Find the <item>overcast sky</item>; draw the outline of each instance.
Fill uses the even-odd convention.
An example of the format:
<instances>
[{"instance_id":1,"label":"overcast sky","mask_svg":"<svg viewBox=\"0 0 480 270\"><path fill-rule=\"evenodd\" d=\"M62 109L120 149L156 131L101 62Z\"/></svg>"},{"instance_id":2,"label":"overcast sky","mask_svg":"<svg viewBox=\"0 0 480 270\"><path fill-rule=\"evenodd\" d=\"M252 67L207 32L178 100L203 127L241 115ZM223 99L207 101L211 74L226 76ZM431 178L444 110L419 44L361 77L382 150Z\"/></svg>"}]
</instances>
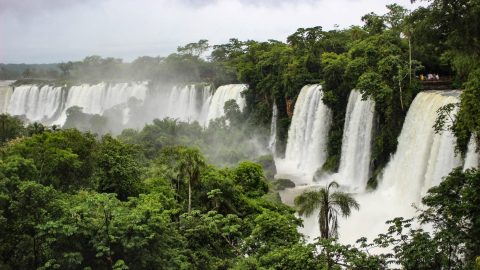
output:
<instances>
[{"instance_id":1,"label":"overcast sky","mask_svg":"<svg viewBox=\"0 0 480 270\"><path fill-rule=\"evenodd\" d=\"M80 60L89 55L120 57L129 62L139 56L164 56L175 51L177 46L207 38L211 45L225 43L230 38L265 40L271 39L284 40L299 27L321 26L325 29L332 29L336 23L342 28L361 23L361 16L372 11L382 15L386 10L385 5L395 2L409 9L414 9L418 5L411 5L409 0L215 0L0 0L0 63L45 63Z\"/></svg>"}]
</instances>

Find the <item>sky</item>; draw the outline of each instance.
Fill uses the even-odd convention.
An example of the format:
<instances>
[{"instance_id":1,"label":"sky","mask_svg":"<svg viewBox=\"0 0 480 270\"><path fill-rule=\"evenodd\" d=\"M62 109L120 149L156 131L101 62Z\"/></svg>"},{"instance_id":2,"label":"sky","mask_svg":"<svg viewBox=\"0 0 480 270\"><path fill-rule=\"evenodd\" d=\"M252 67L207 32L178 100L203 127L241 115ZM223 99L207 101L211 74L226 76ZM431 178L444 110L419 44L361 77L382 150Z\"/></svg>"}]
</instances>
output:
<instances>
[{"instance_id":1,"label":"sky","mask_svg":"<svg viewBox=\"0 0 480 270\"><path fill-rule=\"evenodd\" d=\"M385 14L387 4L397 3L411 10L422 3L411 5L410 0L0 0L0 63L49 63L80 60L90 55L122 58L126 61L131 61L140 56L165 56L175 51L178 46L203 39L207 39L211 45L227 43L230 38L245 40L251 39L262 41L270 39L285 41L287 37L301 27L321 26L325 29L344 28L353 25L360 25L362 16L370 12Z\"/></svg>"}]
</instances>

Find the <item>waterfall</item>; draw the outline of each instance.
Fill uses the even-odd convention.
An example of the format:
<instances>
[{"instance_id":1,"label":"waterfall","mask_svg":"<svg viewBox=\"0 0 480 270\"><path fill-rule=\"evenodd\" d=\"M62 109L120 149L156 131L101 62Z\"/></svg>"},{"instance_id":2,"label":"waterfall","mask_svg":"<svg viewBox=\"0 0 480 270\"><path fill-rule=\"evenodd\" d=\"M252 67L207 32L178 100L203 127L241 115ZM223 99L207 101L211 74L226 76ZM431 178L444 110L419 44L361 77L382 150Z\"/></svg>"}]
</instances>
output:
<instances>
[{"instance_id":1,"label":"waterfall","mask_svg":"<svg viewBox=\"0 0 480 270\"><path fill-rule=\"evenodd\" d=\"M362 100L362 96L360 92L352 90L350 94L346 112L342 144L341 159L338 173L333 178L340 184L345 186L351 190L363 190L366 186L369 177L370 171L371 139L375 104L370 99L366 100Z\"/></svg>"},{"instance_id":2,"label":"waterfall","mask_svg":"<svg viewBox=\"0 0 480 270\"><path fill-rule=\"evenodd\" d=\"M479 154L477 151L477 145L474 134L472 135L469 142L464 164L464 170L472 168L478 168L480 163L479 164L480 160Z\"/></svg>"},{"instance_id":3,"label":"waterfall","mask_svg":"<svg viewBox=\"0 0 480 270\"><path fill-rule=\"evenodd\" d=\"M454 95L441 93L441 92L430 91L418 94L411 106L408 112L399 140L397 151L385 169L380 188L393 192L401 194L403 198L410 198L410 202L418 202L422 193L432 186L438 184L443 176L446 176L452 169L460 164L460 158L455 156L455 142L454 137L451 132L445 131L440 134L436 134L433 128L434 123L437 117L437 110L441 107L448 104L458 102L458 97Z\"/></svg>"},{"instance_id":4,"label":"waterfall","mask_svg":"<svg viewBox=\"0 0 480 270\"><path fill-rule=\"evenodd\" d=\"M186 85L188 86L179 87L175 86L170 92L168 98L168 108L166 114L169 117L181 120L187 122L197 121L202 125L206 119L208 110L208 105L211 98L210 86L203 86L199 89L194 85Z\"/></svg>"},{"instance_id":5,"label":"waterfall","mask_svg":"<svg viewBox=\"0 0 480 270\"><path fill-rule=\"evenodd\" d=\"M83 108L83 113L94 114L103 114L106 110L118 105L127 103L130 98L135 98L143 101L145 98L147 90L147 85L144 81L143 83L119 83L113 84L101 83L94 85L84 84L77 86L72 86L69 91L65 104L65 109L67 109L76 106ZM63 124L66 119L66 110L64 110L61 117L56 122L59 124Z\"/></svg>"},{"instance_id":6,"label":"waterfall","mask_svg":"<svg viewBox=\"0 0 480 270\"><path fill-rule=\"evenodd\" d=\"M276 131L278 115L278 110L276 105L274 102L272 110L272 117L270 129L270 134L269 145L268 145L271 152L275 155L276 141Z\"/></svg>"},{"instance_id":7,"label":"waterfall","mask_svg":"<svg viewBox=\"0 0 480 270\"><path fill-rule=\"evenodd\" d=\"M37 121L47 124L63 125L67 118L66 110L74 106L81 107L84 114L98 114L115 118L112 124L116 125L133 126L140 127L145 123L154 119L168 117L188 122L197 121L202 125L213 119L224 116L224 105L227 100L234 99L242 111L246 104L245 99L241 96L241 92L248 88L243 84L233 84L219 87L213 96L209 85L200 86L190 85L158 89L159 91L149 91L147 82L115 83L107 83L103 82L94 85L86 84L73 86L68 89L64 87L29 85L22 85L15 88L12 95L12 89L6 84L0 86L0 110L5 111L12 115L24 116L30 121ZM133 98L138 102L131 102Z\"/></svg>"},{"instance_id":8,"label":"waterfall","mask_svg":"<svg viewBox=\"0 0 480 270\"><path fill-rule=\"evenodd\" d=\"M64 93L65 90L61 87L55 87L48 85L40 87L36 85L22 85L15 88L10 100L7 112L12 115L24 116L31 121L40 121L46 123L52 120L52 119L58 112L62 108Z\"/></svg>"},{"instance_id":9,"label":"waterfall","mask_svg":"<svg viewBox=\"0 0 480 270\"><path fill-rule=\"evenodd\" d=\"M279 165L278 168L279 174L290 175L297 183L302 184L312 183L313 177L317 169L321 168L326 159L327 154L326 150L327 136L331 122L331 112L327 106L322 102L322 93L320 85L307 85L302 88L295 104L294 112L288 134L288 139L285 156L285 160L278 160Z\"/></svg>"},{"instance_id":10,"label":"waterfall","mask_svg":"<svg viewBox=\"0 0 480 270\"><path fill-rule=\"evenodd\" d=\"M227 101L232 99L236 101L240 109L243 110L246 105L246 101L244 97L240 94L249 87L244 84L231 84L229 85L224 85L219 87L215 92L212 98L211 97L211 102L208 111L206 123L208 124L211 120L224 116L224 105Z\"/></svg>"},{"instance_id":11,"label":"waterfall","mask_svg":"<svg viewBox=\"0 0 480 270\"><path fill-rule=\"evenodd\" d=\"M11 97L13 93L13 91L12 87L7 84L0 84L0 114L5 113L6 113L8 109L8 105Z\"/></svg>"},{"instance_id":12,"label":"waterfall","mask_svg":"<svg viewBox=\"0 0 480 270\"><path fill-rule=\"evenodd\" d=\"M379 185L374 192L358 194L355 196L361 207L359 212L353 212L349 219L342 221L340 231L341 240L345 242L353 242L363 234L371 239L378 234L386 231L385 221L398 216L409 218L415 214L415 210L411 205L412 203L419 204L422 197L431 186L436 185L455 167L462 165L459 157L455 155L455 142L454 137L449 131L445 131L440 134L435 133L433 126L437 116L437 111L440 107L450 103L457 103L459 91L427 91L417 94L407 114L403 128L399 137L397 150L387 165L379 181Z\"/></svg>"}]
</instances>

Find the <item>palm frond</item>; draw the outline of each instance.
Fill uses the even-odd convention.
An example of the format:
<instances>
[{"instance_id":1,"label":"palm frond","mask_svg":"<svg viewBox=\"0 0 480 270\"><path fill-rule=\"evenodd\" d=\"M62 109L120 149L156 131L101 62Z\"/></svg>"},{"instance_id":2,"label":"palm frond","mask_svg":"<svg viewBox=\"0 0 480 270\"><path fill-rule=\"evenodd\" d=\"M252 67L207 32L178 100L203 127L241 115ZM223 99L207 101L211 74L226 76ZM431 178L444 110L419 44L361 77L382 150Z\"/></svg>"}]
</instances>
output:
<instances>
[{"instance_id":1,"label":"palm frond","mask_svg":"<svg viewBox=\"0 0 480 270\"><path fill-rule=\"evenodd\" d=\"M342 216L347 217L351 214L351 210L352 208L357 210L359 209L359 205L358 203L350 194L342 192L337 191L337 192L332 193L331 196L332 205L334 205L340 209L340 214L341 212Z\"/></svg>"},{"instance_id":2,"label":"palm frond","mask_svg":"<svg viewBox=\"0 0 480 270\"><path fill-rule=\"evenodd\" d=\"M330 182L327 186L327 191L328 191L332 188L339 188L339 184L335 181Z\"/></svg>"},{"instance_id":3,"label":"palm frond","mask_svg":"<svg viewBox=\"0 0 480 270\"><path fill-rule=\"evenodd\" d=\"M294 201L295 204L298 209L298 213L301 215L304 215L308 217L312 215L315 210L320 207L320 205L323 200L323 193L318 191L307 191L302 194L296 197Z\"/></svg>"}]
</instances>

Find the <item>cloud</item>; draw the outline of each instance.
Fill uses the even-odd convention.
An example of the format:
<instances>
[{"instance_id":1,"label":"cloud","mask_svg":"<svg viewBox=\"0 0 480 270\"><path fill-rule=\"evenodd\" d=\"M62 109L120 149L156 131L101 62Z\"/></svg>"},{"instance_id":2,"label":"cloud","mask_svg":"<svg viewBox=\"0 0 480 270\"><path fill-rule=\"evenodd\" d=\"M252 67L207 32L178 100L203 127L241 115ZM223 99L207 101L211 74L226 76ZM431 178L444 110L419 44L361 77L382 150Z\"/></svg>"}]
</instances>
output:
<instances>
[{"instance_id":1,"label":"cloud","mask_svg":"<svg viewBox=\"0 0 480 270\"><path fill-rule=\"evenodd\" d=\"M7 12L20 15L26 15L38 13L75 6L81 5L95 0L0 0L0 14Z\"/></svg>"},{"instance_id":2,"label":"cloud","mask_svg":"<svg viewBox=\"0 0 480 270\"><path fill-rule=\"evenodd\" d=\"M332 29L335 24L345 27L361 23L361 16L372 11L381 14L385 12L385 5L394 0L304 0L298 1L276 0L182 0L177 1L161 0L83 0L79 1L59 0L0 0L0 39L0 62L53 62L83 59L85 56L94 54L124 58L130 60L142 55L166 55L175 51L177 46L207 38L212 45L227 42L229 38L264 40L272 39L283 40L300 27L322 26L326 29ZM410 6L408 0L396 0L397 3Z\"/></svg>"}]
</instances>

